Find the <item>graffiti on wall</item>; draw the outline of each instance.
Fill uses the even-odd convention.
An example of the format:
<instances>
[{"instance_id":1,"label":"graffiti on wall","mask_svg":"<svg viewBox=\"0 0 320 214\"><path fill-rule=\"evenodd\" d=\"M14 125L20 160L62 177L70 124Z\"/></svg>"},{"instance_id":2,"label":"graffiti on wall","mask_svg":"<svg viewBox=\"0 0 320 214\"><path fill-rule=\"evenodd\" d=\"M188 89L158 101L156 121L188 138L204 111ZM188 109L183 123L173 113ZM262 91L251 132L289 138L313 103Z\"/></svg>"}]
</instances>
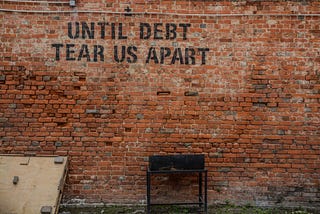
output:
<instances>
[{"instance_id":1,"label":"graffiti on wall","mask_svg":"<svg viewBox=\"0 0 320 214\"><path fill-rule=\"evenodd\" d=\"M58 61L62 60L71 61L103 62L104 62L107 57L111 57L114 62L120 63L124 62L129 63L135 63L139 61L139 56L143 56L143 60L146 64L150 63L159 64L166 64L203 65L207 63L209 48L199 47L157 47L153 45L147 48L144 47L145 53L137 54L140 50L139 46L133 45L113 45L113 57L107 54L104 46L100 44L90 45L86 44L64 43L55 43L51 45L55 52L55 60ZM139 40L148 40L159 41L163 40L174 41L178 39L182 41L188 41L188 35L191 24L189 23L181 23L177 24L173 23L138 23L138 34L128 34L123 23L93 22L67 22L67 35L70 40L84 40L82 41L102 39L101 40L107 39L124 41L130 39L131 36Z\"/></svg>"}]
</instances>

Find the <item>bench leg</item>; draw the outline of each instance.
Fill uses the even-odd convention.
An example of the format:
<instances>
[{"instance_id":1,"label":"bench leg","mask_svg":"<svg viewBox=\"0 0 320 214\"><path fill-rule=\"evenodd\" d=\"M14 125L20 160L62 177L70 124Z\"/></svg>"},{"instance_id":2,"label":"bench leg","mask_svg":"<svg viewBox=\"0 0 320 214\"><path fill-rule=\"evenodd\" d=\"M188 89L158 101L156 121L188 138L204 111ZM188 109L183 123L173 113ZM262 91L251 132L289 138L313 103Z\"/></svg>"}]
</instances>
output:
<instances>
[{"instance_id":1,"label":"bench leg","mask_svg":"<svg viewBox=\"0 0 320 214\"><path fill-rule=\"evenodd\" d=\"M147 170L147 214L150 214L151 213L150 200L150 192L151 186L150 188L151 182L150 178L150 174Z\"/></svg>"},{"instance_id":2,"label":"bench leg","mask_svg":"<svg viewBox=\"0 0 320 214\"><path fill-rule=\"evenodd\" d=\"M205 191L204 189L205 193L205 202L204 200L205 206L205 213L207 213L207 208L208 210L207 203L207 174L208 174L206 170L205 172L205 179L204 184L205 182Z\"/></svg>"},{"instance_id":3,"label":"bench leg","mask_svg":"<svg viewBox=\"0 0 320 214\"><path fill-rule=\"evenodd\" d=\"M199 172L199 177L198 175L199 182L198 180L199 184L199 193L198 198L199 196L198 200L199 198L199 207L201 208L204 202L203 199L202 191L203 193L202 188L202 181L203 183L202 179L203 180L202 176L202 172Z\"/></svg>"}]
</instances>

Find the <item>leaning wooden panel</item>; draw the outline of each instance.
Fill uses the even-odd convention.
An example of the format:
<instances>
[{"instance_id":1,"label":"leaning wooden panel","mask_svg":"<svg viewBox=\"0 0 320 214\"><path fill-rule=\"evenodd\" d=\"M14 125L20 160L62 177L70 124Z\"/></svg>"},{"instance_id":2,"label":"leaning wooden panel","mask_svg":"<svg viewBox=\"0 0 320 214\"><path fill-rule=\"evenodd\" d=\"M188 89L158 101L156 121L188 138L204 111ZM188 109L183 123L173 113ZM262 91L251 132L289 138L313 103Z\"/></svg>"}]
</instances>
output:
<instances>
[{"instance_id":1,"label":"leaning wooden panel","mask_svg":"<svg viewBox=\"0 0 320 214\"><path fill-rule=\"evenodd\" d=\"M44 213L57 213L62 191L62 189L67 169L67 157L34 157L12 156L0 156L0 213L16 213L20 214L37 213Z\"/></svg>"}]
</instances>

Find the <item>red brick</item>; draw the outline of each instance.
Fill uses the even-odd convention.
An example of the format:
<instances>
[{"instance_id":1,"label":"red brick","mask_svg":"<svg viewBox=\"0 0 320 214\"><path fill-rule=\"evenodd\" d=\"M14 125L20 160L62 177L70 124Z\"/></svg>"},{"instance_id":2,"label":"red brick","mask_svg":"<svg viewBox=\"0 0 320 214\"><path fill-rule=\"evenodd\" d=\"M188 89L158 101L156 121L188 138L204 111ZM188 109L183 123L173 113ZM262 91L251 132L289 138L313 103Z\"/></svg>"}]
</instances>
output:
<instances>
[{"instance_id":1,"label":"red brick","mask_svg":"<svg viewBox=\"0 0 320 214\"><path fill-rule=\"evenodd\" d=\"M0 153L16 153L35 152L39 154L69 155L70 161L69 182L65 192L65 199L84 197L86 202L127 203L139 203L145 199L145 170L148 164L147 159L149 155L188 153L204 154L209 175L209 203L231 199L241 204L247 203L285 206L308 205L317 194L319 155L319 74L317 70L319 63L319 16L297 16L304 13L319 14L319 1L313 0L303 3L296 1L262 1L243 2L215 1L161 1L135 1L131 6L134 12L170 12L178 15L141 15L125 16L118 14L81 13L71 19L68 13L53 14L8 12L2 11L1 24L4 33L0 40L4 48L0 55L0 128L1 142ZM164 64L145 63L149 47L169 47L172 53L175 48L197 47L210 49L206 56L206 65L180 65L180 59L170 66L171 58L166 59ZM191 23L184 41L182 28L177 28L177 39L156 39L140 40L139 22L156 23ZM95 39L82 39L82 31L77 39L68 38L68 22L95 22ZM136 63L114 62L114 44L127 46L132 45L138 47ZM106 3L101 1L87 2L77 2L77 10L99 10L106 7L115 11L123 11L127 5L110 0ZM122 23L128 39L111 39L110 25L106 26L105 38L101 39L100 27L96 24L105 19L109 22ZM77 60L81 44L87 44L93 60L93 45L104 46L104 62L87 62L85 58ZM3 2L2 9L43 10L59 9L58 6L15 2L11 3ZM66 44L75 44L75 53L71 53L74 61L66 61ZM59 61L55 61L54 42L63 44ZM211 14L211 16L187 15L179 17L178 13ZM216 13L235 14L248 14L241 16L223 15L215 18ZM40 141L40 146L36 148L31 147L33 141ZM281 195L284 199L280 205L274 200ZM201 62L201 54L196 52L195 59ZM61 147L54 146L57 141L62 143ZM191 194L180 194L181 199ZM304 188L291 190L296 186ZM106 189L114 190L110 194ZM249 15L258 13L262 16ZM218 186L221 192L215 191ZM316 201L313 206L320 205ZM83 183L90 182L90 186Z\"/></svg>"}]
</instances>

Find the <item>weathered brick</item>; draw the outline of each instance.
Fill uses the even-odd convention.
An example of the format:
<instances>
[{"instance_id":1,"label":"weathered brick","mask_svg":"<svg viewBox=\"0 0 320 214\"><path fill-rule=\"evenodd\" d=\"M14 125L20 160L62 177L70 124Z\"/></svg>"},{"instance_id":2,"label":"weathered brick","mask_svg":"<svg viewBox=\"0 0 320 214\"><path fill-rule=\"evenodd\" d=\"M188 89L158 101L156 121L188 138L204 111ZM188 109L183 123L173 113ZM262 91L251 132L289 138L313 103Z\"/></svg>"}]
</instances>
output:
<instances>
[{"instance_id":1,"label":"weathered brick","mask_svg":"<svg viewBox=\"0 0 320 214\"><path fill-rule=\"evenodd\" d=\"M160 154L200 153L205 155L209 178L209 203L233 199L240 204L251 203L256 204L290 206L320 206L315 197L320 194L318 189L319 143L319 24L319 1L266 1L161 1L134 1L130 6L133 12L142 12L138 15L126 16L121 14L89 13L106 7L121 13L129 4L110 1L77 2L76 9L85 12L71 18L68 13L35 13L6 12L5 9L26 10L60 10L58 5L32 3L2 2L1 28L4 32L1 38L1 44L4 48L0 55L0 137L0 153L29 153L41 155L70 155L69 184L64 192L64 200L83 198L83 202L128 203L139 203L145 200L145 171L148 165L148 156ZM159 184L157 194L159 201L175 197L182 201L197 193L197 188L184 188L180 185L191 186L196 177L187 177L182 181L175 176L152 181Z\"/></svg>"}]
</instances>

